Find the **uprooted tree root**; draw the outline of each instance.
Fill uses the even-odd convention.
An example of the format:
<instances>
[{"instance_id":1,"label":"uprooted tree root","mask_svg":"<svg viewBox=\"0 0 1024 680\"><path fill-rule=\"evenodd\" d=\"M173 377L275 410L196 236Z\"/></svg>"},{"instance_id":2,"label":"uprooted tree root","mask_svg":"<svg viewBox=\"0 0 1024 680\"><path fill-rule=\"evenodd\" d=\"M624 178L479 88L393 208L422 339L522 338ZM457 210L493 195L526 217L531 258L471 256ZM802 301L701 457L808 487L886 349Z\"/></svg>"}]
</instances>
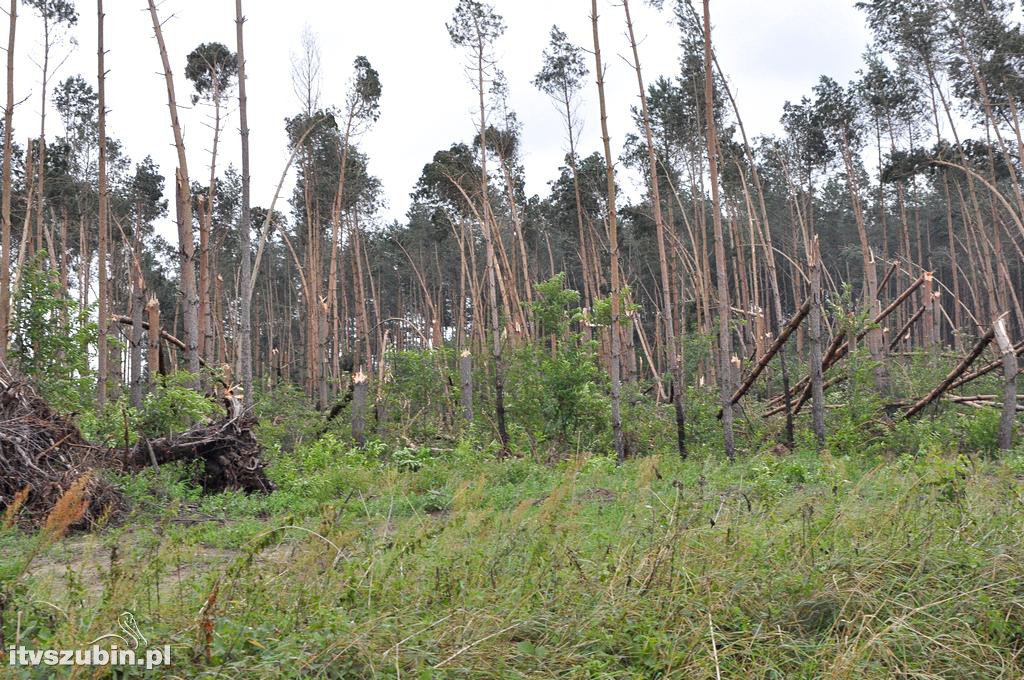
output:
<instances>
[{"instance_id":1,"label":"uprooted tree root","mask_svg":"<svg viewBox=\"0 0 1024 680\"><path fill-rule=\"evenodd\" d=\"M208 492L239 490L247 492L268 492L273 490L273 485L266 476L260 454L261 448L253 433L254 419L235 416L212 424L195 426L186 432L153 440L140 439L126 454L122 454L121 458L128 469L138 469L151 465L162 465L171 462L201 460L204 466L203 489Z\"/></svg>"},{"instance_id":2,"label":"uprooted tree root","mask_svg":"<svg viewBox=\"0 0 1024 680\"><path fill-rule=\"evenodd\" d=\"M186 432L153 440L140 439L131 449L112 449L87 442L72 420L57 413L35 391L30 384L0 364L0 517L30 527L39 526L61 496L85 475L89 475L84 492L88 508L72 529L87 529L102 521L117 520L128 511L128 502L116 487L94 472L104 469L126 472L177 461L201 461L204 469L203 485L206 492L237 490L249 492L268 492L274 487L265 475L260 446L252 431L254 421L235 412L219 422L195 426Z\"/></svg>"}]
</instances>

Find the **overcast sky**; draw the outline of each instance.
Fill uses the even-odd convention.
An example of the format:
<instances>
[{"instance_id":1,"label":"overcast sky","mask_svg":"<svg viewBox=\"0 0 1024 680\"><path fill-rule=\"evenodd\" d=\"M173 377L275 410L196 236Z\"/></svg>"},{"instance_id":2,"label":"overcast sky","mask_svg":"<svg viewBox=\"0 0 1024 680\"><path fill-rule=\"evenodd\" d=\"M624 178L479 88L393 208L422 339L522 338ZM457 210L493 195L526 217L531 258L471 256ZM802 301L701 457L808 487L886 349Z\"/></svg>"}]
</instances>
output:
<instances>
[{"instance_id":1,"label":"overcast sky","mask_svg":"<svg viewBox=\"0 0 1024 680\"><path fill-rule=\"evenodd\" d=\"M381 179L386 203L383 219L403 219L413 184L436 150L473 137L474 94L463 70L464 58L450 43L445 25L457 0L288 0L245 0L246 35L253 205L268 205L287 157L283 120L300 109L290 84L291 61L307 25L318 38L322 57L322 104L341 106L355 56L365 55L379 72L383 86L380 120L358 143L369 156L371 172ZM852 0L713 0L712 14L715 48L736 94L749 134L777 132L783 103L808 93L821 73L845 82L854 77L869 36ZM504 16L508 29L498 44L498 57L509 82L510 100L523 125L523 152L529 193L547 194L547 183L556 177L566 150L561 120L550 101L532 86L552 24L557 24L578 45L592 48L589 0L495 0L496 10ZM170 179L176 163L159 55L145 0L106 0L108 135L121 139L133 160L152 155ZM191 86L183 76L186 55L201 42L218 41L235 50L234 0L164 0L158 7L173 68L192 178L207 177L211 134L205 107L189 107ZM615 149L629 130L629 109L637 100L635 76L621 56L628 52L621 6L600 0L610 131ZM21 7L18 24L15 100L31 97L15 109L16 139L38 135L41 24L29 7ZM646 80L677 73L678 38L671 12L655 12L641 0L634 0L632 8ZM91 83L96 83L96 3L78 0L79 23L71 34L78 44L57 46L53 63L67 56L50 85L79 72ZM591 78L579 111L584 123L580 151L585 154L600 148L595 87ZM232 100L217 166L238 165L237 100ZM48 137L59 133L60 119L48 116ZM291 194L287 183L281 201Z\"/></svg>"}]
</instances>

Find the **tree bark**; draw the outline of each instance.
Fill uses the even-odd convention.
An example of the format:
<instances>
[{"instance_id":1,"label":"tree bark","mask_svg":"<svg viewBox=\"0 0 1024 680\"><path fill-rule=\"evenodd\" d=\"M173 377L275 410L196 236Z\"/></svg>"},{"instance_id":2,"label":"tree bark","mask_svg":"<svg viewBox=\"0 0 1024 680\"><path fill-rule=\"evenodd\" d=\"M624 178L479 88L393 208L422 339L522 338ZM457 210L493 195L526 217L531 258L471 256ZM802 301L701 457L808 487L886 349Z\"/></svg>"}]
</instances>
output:
<instances>
[{"instance_id":1,"label":"tree bark","mask_svg":"<svg viewBox=\"0 0 1024 680\"><path fill-rule=\"evenodd\" d=\"M11 183L14 94L14 72L17 7L17 0L11 0L9 12L9 34L7 46L7 90L4 117L4 131L2 169L2 197L0 197L0 236L0 361L6 360L9 340L11 271L10 272L11 222L11 201L12 181Z\"/></svg>"},{"instance_id":2,"label":"tree bark","mask_svg":"<svg viewBox=\"0 0 1024 680\"><path fill-rule=\"evenodd\" d=\"M733 433L733 405L731 399L732 390L730 377L732 373L731 361L732 347L731 339L729 290L726 254L725 253L718 171L718 145L713 103L714 90L713 83L711 32L709 0L703 0L704 22L705 113L706 139L711 190L715 258L719 324L719 381L725 453L730 460L735 460L735 449Z\"/></svg>"},{"instance_id":3,"label":"tree bark","mask_svg":"<svg viewBox=\"0 0 1024 680\"><path fill-rule=\"evenodd\" d=\"M808 334L811 347L809 360L810 366L810 378L812 398L812 423L818 450L823 450L825 443L824 396L822 362L821 265L817 236L811 245L810 277L811 297Z\"/></svg>"},{"instance_id":4,"label":"tree bark","mask_svg":"<svg viewBox=\"0 0 1024 680\"><path fill-rule=\"evenodd\" d=\"M629 7L628 0L622 0L637 80L647 152L652 211L655 223L662 297L662 316L669 370L671 374L673 401L676 424L676 440L678 452L681 457L686 458L685 383L676 339L671 288L671 281L665 244L665 227L663 219L657 166L658 162L654 145L646 94L635 35Z\"/></svg>"},{"instance_id":5,"label":"tree bark","mask_svg":"<svg viewBox=\"0 0 1024 680\"><path fill-rule=\"evenodd\" d=\"M250 231L250 180L249 157L249 131L247 117L247 105L243 26L245 20L242 11L242 0L236 0L236 37L238 72L238 91L241 149L241 193L240 220L238 231L240 262L240 317L239 362L243 393L243 402L246 409L251 409L253 404L253 360L251 295L252 275Z\"/></svg>"},{"instance_id":6,"label":"tree bark","mask_svg":"<svg viewBox=\"0 0 1024 680\"><path fill-rule=\"evenodd\" d=\"M367 375L359 369L353 376L353 391L351 423L352 435L357 445L361 447L365 445L366 440L365 436L367 397L369 385Z\"/></svg>"},{"instance_id":7,"label":"tree bark","mask_svg":"<svg viewBox=\"0 0 1024 680\"><path fill-rule=\"evenodd\" d=\"M1005 382L1002 411L998 433L998 445L1001 450L1008 450L1012 448L1013 432L1017 409L1017 377L1019 369L1015 348L1009 338L1004 317L997 318L993 325L995 339L1002 356L1003 373Z\"/></svg>"},{"instance_id":8,"label":"tree bark","mask_svg":"<svg viewBox=\"0 0 1024 680\"><path fill-rule=\"evenodd\" d=\"M195 248L192 224L191 192L185 147L178 117L172 70L154 0L148 0L149 11L161 58L167 91L168 107L178 160L175 179L176 191L176 219L179 243L180 279L179 283L183 297L183 314L185 357L188 370L197 376L192 385L198 389L198 376L200 369L200 358L198 350L198 328L199 302L195 271Z\"/></svg>"},{"instance_id":9,"label":"tree bark","mask_svg":"<svg viewBox=\"0 0 1024 680\"><path fill-rule=\"evenodd\" d=\"M472 424L474 418L473 405L473 392L472 353L467 349L461 352L459 356L460 388L460 401L464 419L468 426Z\"/></svg>"},{"instance_id":10,"label":"tree bark","mask_svg":"<svg viewBox=\"0 0 1024 680\"><path fill-rule=\"evenodd\" d=\"M159 302L156 296L151 296L146 305L146 313L148 320L147 365L150 391L157 386L157 375L162 374L161 367L161 356L160 311Z\"/></svg>"},{"instance_id":11,"label":"tree bark","mask_svg":"<svg viewBox=\"0 0 1024 680\"><path fill-rule=\"evenodd\" d=\"M132 319L130 355L130 400L133 407L140 408L142 404L143 393L142 356L144 338L143 319L145 303L144 288L144 280L137 259L133 261L132 292L131 308Z\"/></svg>"},{"instance_id":12,"label":"tree bark","mask_svg":"<svg viewBox=\"0 0 1024 680\"><path fill-rule=\"evenodd\" d=\"M108 311L107 256L108 204L106 164L107 159L106 130L104 49L103 30L104 21L103 0L97 0L98 36L97 62L98 66L98 226L98 295L97 388L97 408L102 410L106 403L108 380Z\"/></svg>"},{"instance_id":13,"label":"tree bark","mask_svg":"<svg viewBox=\"0 0 1024 680\"><path fill-rule=\"evenodd\" d=\"M592 24L597 84L599 100L601 129L606 168L607 192L607 225L611 265L610 293L611 307L611 322L610 326L611 344L610 376L611 382L611 411L614 445L617 461L620 465L625 460L626 454L621 415L621 336L619 330L621 307L619 284L619 255L616 206L616 191L613 162L607 119L607 111L604 86L604 68L601 57L597 0L592 0Z\"/></svg>"}]
</instances>

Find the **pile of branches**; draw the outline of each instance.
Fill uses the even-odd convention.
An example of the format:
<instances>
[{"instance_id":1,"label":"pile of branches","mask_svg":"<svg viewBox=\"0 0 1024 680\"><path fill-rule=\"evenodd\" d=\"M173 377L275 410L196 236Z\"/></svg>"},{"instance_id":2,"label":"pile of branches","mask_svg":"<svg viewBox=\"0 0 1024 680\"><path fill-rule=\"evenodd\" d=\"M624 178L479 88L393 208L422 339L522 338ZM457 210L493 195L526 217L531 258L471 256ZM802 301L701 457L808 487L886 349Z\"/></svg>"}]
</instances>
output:
<instances>
[{"instance_id":1,"label":"pile of branches","mask_svg":"<svg viewBox=\"0 0 1024 680\"><path fill-rule=\"evenodd\" d=\"M56 413L34 390L31 385L15 376L0 363L0 512L6 511L12 504L18 505L17 520L28 526L38 526L56 502L73 484L85 475L89 477L84 492L88 504L82 519L71 528L87 528L101 519L116 519L127 511L127 503L119 491L99 475L91 474L94 469L109 464L109 450L86 443L77 427L70 419Z\"/></svg>"},{"instance_id":2,"label":"pile of branches","mask_svg":"<svg viewBox=\"0 0 1024 680\"><path fill-rule=\"evenodd\" d=\"M0 362L0 517L9 509L19 523L27 527L39 526L61 496L79 480L85 478L84 496L87 502L85 513L71 529L89 529L101 520L117 520L127 512L128 504L122 494L98 472L103 469L130 472L179 461L202 463L204 491L210 493L231 490L250 492L270 492L274 487L265 474L260 445L253 434L254 419L243 414L240 397L225 393L226 417L216 422L199 424L185 432L151 440L141 437L132 448L113 449L88 443L72 420L55 412L28 382Z\"/></svg>"}]
</instances>

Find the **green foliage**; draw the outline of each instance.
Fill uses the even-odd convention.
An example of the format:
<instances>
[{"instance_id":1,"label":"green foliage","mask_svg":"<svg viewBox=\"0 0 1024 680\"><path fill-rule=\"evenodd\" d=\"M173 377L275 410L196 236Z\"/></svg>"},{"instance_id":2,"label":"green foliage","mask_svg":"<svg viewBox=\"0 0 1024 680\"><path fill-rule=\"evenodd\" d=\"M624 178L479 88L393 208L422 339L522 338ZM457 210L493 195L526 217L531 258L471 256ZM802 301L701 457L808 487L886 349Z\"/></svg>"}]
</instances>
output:
<instances>
[{"instance_id":1,"label":"green foliage","mask_svg":"<svg viewBox=\"0 0 1024 680\"><path fill-rule=\"evenodd\" d=\"M510 418L510 430L523 450L531 450L536 456L543 449L560 457L577 450L605 450L609 435L608 399L605 394L605 377L597 362L597 342L584 340L580 333L570 332L570 324L581 319L578 292L565 289L565 275L560 274L536 286L540 297L532 306L535 317L552 343L550 348L538 342L517 347L511 352L506 375L507 405Z\"/></svg>"},{"instance_id":2,"label":"green foliage","mask_svg":"<svg viewBox=\"0 0 1024 680\"><path fill-rule=\"evenodd\" d=\"M91 401L93 379L89 363L88 347L96 338L96 325L88 320L88 312L81 312L74 300L62 296L60 286L55 273L41 267L47 253L41 251L24 266L12 303L10 353L20 370L31 379L41 394L58 412L67 413L78 410Z\"/></svg>"},{"instance_id":3,"label":"green foliage","mask_svg":"<svg viewBox=\"0 0 1024 680\"><path fill-rule=\"evenodd\" d=\"M299 388L292 383L278 383L269 389L257 390L254 401L254 415L258 421L257 433L261 442L272 451L290 451L306 441L313 439L323 426L323 416L313 407Z\"/></svg>"},{"instance_id":4,"label":"green foliage","mask_svg":"<svg viewBox=\"0 0 1024 680\"><path fill-rule=\"evenodd\" d=\"M512 426L524 449L536 451L537 447L550 443L562 449L564 455L578 449L591 450L603 448L602 441L609 433L609 403L604 389L605 377L595 361L596 342L576 340L559 343L554 358L548 349L534 345L525 345L515 350L507 372L507 405Z\"/></svg>"},{"instance_id":5,"label":"green foliage","mask_svg":"<svg viewBox=\"0 0 1024 680\"><path fill-rule=\"evenodd\" d=\"M455 392L452 371L455 359L455 349L446 347L422 351L405 350L388 352L385 362L387 367L384 385L378 386L371 382L368 408L372 411L376 387L380 387L385 422L377 424L380 429L398 429L409 439L416 441L432 441L440 435L445 420L454 407Z\"/></svg>"},{"instance_id":6,"label":"green foliage","mask_svg":"<svg viewBox=\"0 0 1024 680\"><path fill-rule=\"evenodd\" d=\"M631 301L631 288L626 285L621 287L619 294L620 300L620 313L619 324L624 327L630 326L633 322L632 317L641 311L641 306ZM606 327L611 325L612 313L612 297L594 299L591 322L597 326Z\"/></svg>"},{"instance_id":7,"label":"green foliage","mask_svg":"<svg viewBox=\"0 0 1024 680\"><path fill-rule=\"evenodd\" d=\"M137 430L146 437L159 437L184 430L197 422L213 416L223 408L190 387L195 381L195 377L183 370L162 378L152 391L145 396L142 407L138 415Z\"/></svg>"},{"instance_id":8,"label":"green foliage","mask_svg":"<svg viewBox=\"0 0 1024 680\"><path fill-rule=\"evenodd\" d=\"M558 338L568 332L570 323L578 321L582 318L579 306L580 298L580 292L565 287L566 274L562 272L545 281L535 285L540 298L530 306L535 319L539 324L542 334Z\"/></svg>"}]
</instances>

